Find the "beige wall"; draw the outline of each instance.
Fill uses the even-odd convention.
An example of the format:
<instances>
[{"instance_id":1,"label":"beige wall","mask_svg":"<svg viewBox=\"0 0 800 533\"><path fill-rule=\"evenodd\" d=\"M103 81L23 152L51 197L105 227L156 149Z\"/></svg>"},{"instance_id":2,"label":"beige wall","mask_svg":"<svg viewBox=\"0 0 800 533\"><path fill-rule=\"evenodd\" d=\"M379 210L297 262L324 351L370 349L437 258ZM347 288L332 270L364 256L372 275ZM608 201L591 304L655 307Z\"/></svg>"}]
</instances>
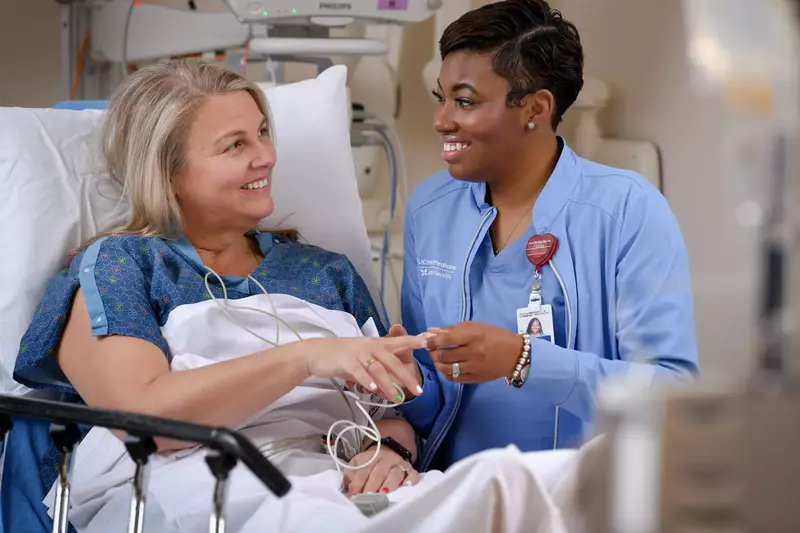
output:
<instances>
[{"instance_id":1,"label":"beige wall","mask_svg":"<svg viewBox=\"0 0 800 533\"><path fill-rule=\"evenodd\" d=\"M793 313L789 320L794 330L794 339L791 350L795 354L792 368L794 375L799 382L800 380L800 341L800 249L794 251L791 275L792 290L790 303ZM796 186L796 195L798 204L800 204L800 176L799 174Z\"/></svg>"},{"instance_id":2,"label":"beige wall","mask_svg":"<svg viewBox=\"0 0 800 533\"><path fill-rule=\"evenodd\" d=\"M734 218L734 209L743 196L742 187L732 179L731 164L724 134L724 113L712 99L699 96L689 85L689 69L685 59L680 4L678 0L559 0L555 1L581 31L586 52L586 71L610 83L615 94L611 107L601 116L608 133L623 137L654 141L662 152L665 191L683 229L690 252L697 308L697 321L702 363L711 375L744 367L755 332L753 317L757 300L753 235L739 229ZM59 89L58 39L58 5L51 0L0 0L0 105L48 106L62 98ZM440 145L431 127L433 107L420 72L432 53L433 25L431 21L407 29L399 69L403 98L403 112L396 126L403 140L412 184L443 167L439 158ZM354 96L358 97L358 83L354 88ZM385 189L379 189L376 194L385 195Z\"/></svg>"},{"instance_id":3,"label":"beige wall","mask_svg":"<svg viewBox=\"0 0 800 533\"><path fill-rule=\"evenodd\" d=\"M404 43L398 78L402 81L403 111L397 123L397 129L406 147L406 155L408 160L409 176L411 187L429 175L446 167L441 158L442 142L433 128L433 117L435 106L431 93L432 87L427 87L422 77L422 69L433 58L434 24L430 19L428 22L407 28L404 37Z\"/></svg>"},{"instance_id":4,"label":"beige wall","mask_svg":"<svg viewBox=\"0 0 800 533\"><path fill-rule=\"evenodd\" d=\"M755 332L756 280L755 235L738 227L734 212L737 204L745 198L742 185L733 178L734 162L725 136L726 118L720 104L711 97L700 96L689 84L690 72L685 53L681 3L677 0L561 0L556 3L579 28L586 53L586 71L609 82L614 90L614 101L601 120L608 132L617 136L650 140L657 144L661 152L665 193L681 225L690 252L696 307L701 360L710 375L743 368L750 355Z\"/></svg>"},{"instance_id":5,"label":"beige wall","mask_svg":"<svg viewBox=\"0 0 800 533\"><path fill-rule=\"evenodd\" d=\"M50 106L60 100L59 21L59 6L54 0L0 0L0 106Z\"/></svg>"}]
</instances>

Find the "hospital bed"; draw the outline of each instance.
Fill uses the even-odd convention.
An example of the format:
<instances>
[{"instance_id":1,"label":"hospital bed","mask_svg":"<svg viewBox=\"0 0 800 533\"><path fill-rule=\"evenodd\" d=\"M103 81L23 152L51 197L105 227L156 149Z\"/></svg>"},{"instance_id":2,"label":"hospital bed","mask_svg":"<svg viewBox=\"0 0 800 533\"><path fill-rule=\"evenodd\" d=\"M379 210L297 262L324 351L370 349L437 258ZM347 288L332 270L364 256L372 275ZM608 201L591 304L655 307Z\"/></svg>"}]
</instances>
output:
<instances>
[{"instance_id":1,"label":"hospital bed","mask_svg":"<svg viewBox=\"0 0 800 533\"><path fill-rule=\"evenodd\" d=\"M223 476L233 458L244 463L278 496L289 489L285 479L245 440L231 431L86 408L65 394L30 390L14 382L11 377L21 338L50 277L65 263L68 253L90 237L119 223L125 217L125 207L107 174L98 153L98 131L104 116L104 102L69 102L52 109L0 108L0 181L6 200L0 214L0 240L9 259L0 265L0 279L14 279L0 298L0 312L4 317L0 338L0 427L6 442L0 490L0 533L52 531L53 523L41 501L65 465L57 456L40 472L38 463L53 442L68 450L80 439L80 429L95 425L131 431L138 439L130 442L129 453L146 458L149 436L167 436L201 444L218 453L209 462L212 474ZM350 143L350 115L345 66L335 66L321 73L317 78L266 90L275 125L278 162L274 174L275 213L263 222L264 227L297 229L307 241L346 255L362 275L375 301L381 301L372 264L372 254L359 198ZM315 157L308 157L309 146L314 148Z\"/></svg>"}]
</instances>

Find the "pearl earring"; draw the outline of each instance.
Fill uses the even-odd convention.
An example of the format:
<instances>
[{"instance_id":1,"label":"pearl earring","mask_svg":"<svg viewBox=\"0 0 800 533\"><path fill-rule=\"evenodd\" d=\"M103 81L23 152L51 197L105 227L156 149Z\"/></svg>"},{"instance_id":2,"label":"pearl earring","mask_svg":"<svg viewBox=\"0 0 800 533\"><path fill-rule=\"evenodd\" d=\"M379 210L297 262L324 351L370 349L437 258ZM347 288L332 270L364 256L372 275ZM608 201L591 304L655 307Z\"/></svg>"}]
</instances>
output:
<instances>
[{"instance_id":1,"label":"pearl earring","mask_svg":"<svg viewBox=\"0 0 800 533\"><path fill-rule=\"evenodd\" d=\"M527 126L529 130L534 130L536 126L536 124L532 121L528 123Z\"/></svg>"}]
</instances>

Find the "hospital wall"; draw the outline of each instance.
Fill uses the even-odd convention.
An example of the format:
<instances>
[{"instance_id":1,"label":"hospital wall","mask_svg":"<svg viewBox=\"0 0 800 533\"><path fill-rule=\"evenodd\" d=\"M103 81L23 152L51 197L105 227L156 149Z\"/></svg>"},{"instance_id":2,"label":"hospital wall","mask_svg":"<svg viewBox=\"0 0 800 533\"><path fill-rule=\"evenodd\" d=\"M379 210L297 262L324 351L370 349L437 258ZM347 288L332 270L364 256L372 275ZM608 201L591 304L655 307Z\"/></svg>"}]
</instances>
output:
<instances>
[{"instance_id":1,"label":"hospital wall","mask_svg":"<svg viewBox=\"0 0 800 533\"><path fill-rule=\"evenodd\" d=\"M738 225L735 215L737 205L746 199L746 185L733 179L736 162L731 160L725 133L727 118L720 99L701 95L691 84L691 70L687 60L681 2L653 0L557 0L566 18L574 22L580 30L586 53L586 70L611 84L614 100L600 119L608 135L654 141L661 151L664 192L681 225L690 255L701 361L707 375L743 375L750 363L757 334L758 264L756 235Z\"/></svg>"},{"instance_id":2,"label":"hospital wall","mask_svg":"<svg viewBox=\"0 0 800 533\"><path fill-rule=\"evenodd\" d=\"M690 71L685 57L680 2L655 0L555 0L567 17L575 22L581 32L586 52L586 71L610 83L615 97L600 119L608 135L655 142L661 150L665 193L684 231L691 258L701 359L707 375L743 374L757 331L754 311L758 302L754 235L739 228L734 217L735 207L744 196L742 184L733 181L720 124L726 122L722 108L711 98L701 96L690 88ZM58 5L52 0L0 0L0 105L49 106L60 99L58 42ZM405 147L412 185L443 167L439 155L442 146L432 129L433 104L420 72L433 54L433 22L407 27L398 72L402 90L402 111L396 125ZM371 88L385 82L360 74L353 79L353 97L367 101L374 111L386 116L392 112L370 98ZM378 198L387 198L385 180L380 180L372 195ZM371 228L381 228L373 213L366 213ZM396 299L389 295L387 304L396 309Z\"/></svg>"},{"instance_id":3,"label":"hospital wall","mask_svg":"<svg viewBox=\"0 0 800 533\"><path fill-rule=\"evenodd\" d=\"M59 5L53 0L0 0L0 105L49 106L58 101L60 94L59 28Z\"/></svg>"}]
</instances>

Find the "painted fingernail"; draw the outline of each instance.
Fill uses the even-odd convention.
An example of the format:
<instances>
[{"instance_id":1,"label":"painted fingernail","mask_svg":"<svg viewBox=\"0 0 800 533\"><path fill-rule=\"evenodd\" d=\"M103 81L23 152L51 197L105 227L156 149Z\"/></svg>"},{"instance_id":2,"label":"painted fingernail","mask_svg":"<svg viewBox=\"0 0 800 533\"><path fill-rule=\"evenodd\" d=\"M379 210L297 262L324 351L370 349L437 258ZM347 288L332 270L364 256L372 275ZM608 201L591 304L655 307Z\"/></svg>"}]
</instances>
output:
<instances>
[{"instance_id":1,"label":"painted fingernail","mask_svg":"<svg viewBox=\"0 0 800 533\"><path fill-rule=\"evenodd\" d=\"M377 384L373 382L369 385L370 390L374 390L373 391L377 389Z\"/></svg>"},{"instance_id":2,"label":"painted fingernail","mask_svg":"<svg viewBox=\"0 0 800 533\"><path fill-rule=\"evenodd\" d=\"M395 398L397 402L402 402L403 400L403 395L399 393L397 394L396 394Z\"/></svg>"},{"instance_id":3,"label":"painted fingernail","mask_svg":"<svg viewBox=\"0 0 800 533\"><path fill-rule=\"evenodd\" d=\"M381 491L387 494L390 492L388 488L385 487L381 489Z\"/></svg>"},{"instance_id":4,"label":"painted fingernail","mask_svg":"<svg viewBox=\"0 0 800 533\"><path fill-rule=\"evenodd\" d=\"M415 390L418 395L423 393L423 390L421 386L417 385Z\"/></svg>"}]
</instances>

